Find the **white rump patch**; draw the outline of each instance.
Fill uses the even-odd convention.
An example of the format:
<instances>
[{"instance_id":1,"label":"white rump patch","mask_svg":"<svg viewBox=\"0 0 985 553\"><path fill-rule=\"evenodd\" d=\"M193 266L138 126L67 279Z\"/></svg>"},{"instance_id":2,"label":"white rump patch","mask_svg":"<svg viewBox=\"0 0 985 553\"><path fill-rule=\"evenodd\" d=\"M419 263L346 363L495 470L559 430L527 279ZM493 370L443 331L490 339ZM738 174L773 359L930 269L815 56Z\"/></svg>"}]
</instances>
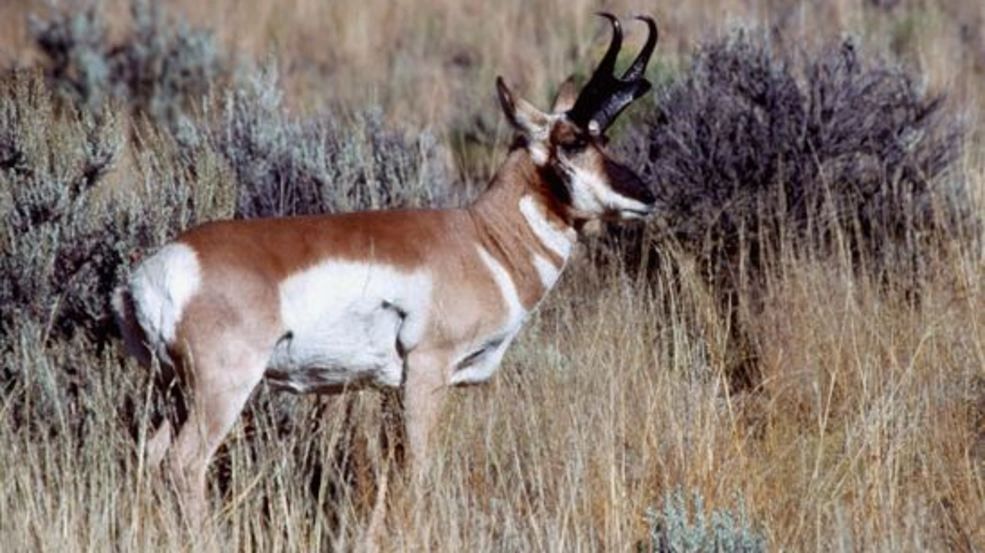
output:
<instances>
[{"instance_id":1,"label":"white rump patch","mask_svg":"<svg viewBox=\"0 0 985 553\"><path fill-rule=\"evenodd\" d=\"M176 330L184 309L188 302L198 289L201 282L200 268L195 251L188 245L178 242L165 246L152 256L141 263L130 278L130 289L134 301L137 320L151 342L149 345L162 361L171 362L166 350L167 346L173 343L176 337Z\"/></svg>"},{"instance_id":2,"label":"white rump patch","mask_svg":"<svg viewBox=\"0 0 985 553\"><path fill-rule=\"evenodd\" d=\"M544 246L565 260L569 257L576 238L574 229L558 229L548 220L545 214L532 196L526 195L521 198L519 205L520 210L533 232L540 240Z\"/></svg>"},{"instance_id":3,"label":"white rump patch","mask_svg":"<svg viewBox=\"0 0 985 553\"><path fill-rule=\"evenodd\" d=\"M275 384L300 393L367 379L384 386L400 386L403 374L403 362L397 342L406 350L413 348L423 336L428 320L432 283L430 275L424 271L404 272L387 265L344 261L327 261L289 277L280 286L281 316L287 332L274 349L266 376Z\"/></svg>"}]
</instances>

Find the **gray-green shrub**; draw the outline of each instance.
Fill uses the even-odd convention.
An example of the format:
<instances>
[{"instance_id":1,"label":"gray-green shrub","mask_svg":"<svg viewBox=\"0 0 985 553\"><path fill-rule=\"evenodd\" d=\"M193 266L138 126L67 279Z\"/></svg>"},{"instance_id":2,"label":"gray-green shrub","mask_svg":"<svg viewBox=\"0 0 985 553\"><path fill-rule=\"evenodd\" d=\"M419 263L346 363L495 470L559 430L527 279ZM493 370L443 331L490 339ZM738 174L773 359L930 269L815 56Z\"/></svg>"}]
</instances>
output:
<instances>
[{"instance_id":1,"label":"gray-green shrub","mask_svg":"<svg viewBox=\"0 0 985 553\"><path fill-rule=\"evenodd\" d=\"M675 240L704 259L710 272L727 273L735 269L735 258L744 253L747 267L756 268L780 235L808 244L827 246L838 232L846 239L856 260L880 269L898 271L900 263L915 264L930 245L919 239L932 231L955 232L976 226L975 215L969 211L969 190L954 166L962 151L963 128L955 114L944 109L943 97L924 92L913 74L889 62L864 57L851 41L797 56L776 50L764 34L743 31L700 45L683 73L658 90L656 109L646 118L630 146L660 199L662 225Z\"/></svg>"},{"instance_id":2,"label":"gray-green shrub","mask_svg":"<svg viewBox=\"0 0 985 553\"><path fill-rule=\"evenodd\" d=\"M700 493L694 492L689 503L684 491L679 489L665 494L661 508L646 513L650 524L649 543L638 550L656 553L758 553L766 551L766 540L752 525L746 513L744 502L739 499L734 509L716 509L711 512L710 519L704 508L704 500Z\"/></svg>"},{"instance_id":3,"label":"gray-green shrub","mask_svg":"<svg viewBox=\"0 0 985 553\"><path fill-rule=\"evenodd\" d=\"M354 114L347 118L323 113L310 114L302 118L287 112L281 105L281 93L274 70L269 68L241 82L227 94L220 115L207 122L206 131L214 148L224 156L239 182L238 215L245 217L326 213L360 209L441 204L449 200L448 178L437 142L427 130L410 137L386 127L380 113L372 110Z\"/></svg>"},{"instance_id":4,"label":"gray-green shrub","mask_svg":"<svg viewBox=\"0 0 985 553\"><path fill-rule=\"evenodd\" d=\"M45 58L44 67L53 87L66 97L89 111L100 109L111 99L140 114L148 116L180 134L189 123L189 114L195 111L219 79L230 74L229 64L220 53L210 32L190 27L180 19L168 17L158 3L147 0L130 0L131 28L128 34L116 43L110 41L101 3L96 0L79 0L68 8L52 11L47 18L32 17L31 30L37 46Z\"/></svg>"},{"instance_id":5,"label":"gray-green shrub","mask_svg":"<svg viewBox=\"0 0 985 553\"><path fill-rule=\"evenodd\" d=\"M93 0L81 0L74 10L54 11L47 19L33 18L32 25L36 44L44 55L46 72L52 86L81 109L94 113L112 99L167 130L188 156L205 146L203 140L224 157L240 185L236 213L243 217L323 213L357 209L408 206L445 200L447 179L437 142L428 131L410 137L386 127L378 111L370 110L344 117L323 112L300 117L288 113L283 106L275 69L259 70L247 64L237 68L218 49L209 32L191 27L178 18L167 16L159 5L143 0L130 0L132 31L123 39L112 44L108 38L101 4ZM214 98L219 97L221 105L213 109Z\"/></svg>"},{"instance_id":6,"label":"gray-green shrub","mask_svg":"<svg viewBox=\"0 0 985 553\"><path fill-rule=\"evenodd\" d=\"M132 220L116 220L105 202L100 202L96 189L119 156L123 141L118 122L107 109L100 117L87 112L59 108L40 79L28 72L17 72L0 82L0 217L5 254L0 260L0 301L4 306L0 336L7 337L18 323L28 319L44 323L47 335L53 338L71 338L76 332L95 332L107 323L101 297L114 286L118 271L127 255L126 235L130 233Z\"/></svg>"},{"instance_id":7,"label":"gray-green shrub","mask_svg":"<svg viewBox=\"0 0 985 553\"><path fill-rule=\"evenodd\" d=\"M37 71L11 71L0 77L0 248L0 304L4 305L0 319L0 388L11 393L2 397L5 413L17 421L45 421L54 412L72 411L71 428L84 424L89 414L80 402L90 381L85 372L95 364L115 330L109 307L110 292L126 275L133 260L189 224L223 213L222 195L230 196L231 180L210 150L203 150L177 164L179 145L147 128L139 138L147 148L138 152L127 151L128 134L113 109L99 109L94 113L65 104ZM129 161L133 172L116 167Z\"/></svg>"}]
</instances>

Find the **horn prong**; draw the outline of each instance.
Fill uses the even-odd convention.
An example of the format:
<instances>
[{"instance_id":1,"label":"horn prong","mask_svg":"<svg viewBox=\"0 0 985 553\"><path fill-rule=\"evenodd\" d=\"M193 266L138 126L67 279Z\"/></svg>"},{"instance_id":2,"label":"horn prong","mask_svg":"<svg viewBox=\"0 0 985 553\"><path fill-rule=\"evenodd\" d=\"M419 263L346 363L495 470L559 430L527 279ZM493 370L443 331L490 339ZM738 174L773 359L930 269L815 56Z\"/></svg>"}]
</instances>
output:
<instances>
[{"instance_id":1,"label":"horn prong","mask_svg":"<svg viewBox=\"0 0 985 553\"><path fill-rule=\"evenodd\" d=\"M621 47L623 36L621 24L618 18L614 15L608 12L598 12L595 14L608 20L612 27L612 36L610 44L596 71L601 74L613 75L617 58Z\"/></svg>"},{"instance_id":2,"label":"horn prong","mask_svg":"<svg viewBox=\"0 0 985 553\"><path fill-rule=\"evenodd\" d=\"M659 33L655 20L651 16L643 14L634 15L634 19L642 21L648 26L648 35L645 44L636 58L622 76L622 80L627 81L633 81L641 78L645 72L646 67L658 41Z\"/></svg>"}]
</instances>

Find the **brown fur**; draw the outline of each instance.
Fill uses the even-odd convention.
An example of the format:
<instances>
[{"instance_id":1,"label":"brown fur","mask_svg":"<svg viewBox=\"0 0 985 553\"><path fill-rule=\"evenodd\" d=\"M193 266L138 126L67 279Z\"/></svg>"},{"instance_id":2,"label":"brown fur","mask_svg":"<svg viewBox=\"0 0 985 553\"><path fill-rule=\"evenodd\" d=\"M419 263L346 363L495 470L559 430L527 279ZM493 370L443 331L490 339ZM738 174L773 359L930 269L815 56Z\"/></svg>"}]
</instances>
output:
<instances>
[{"instance_id":1,"label":"brown fur","mask_svg":"<svg viewBox=\"0 0 985 553\"><path fill-rule=\"evenodd\" d=\"M531 260L535 253L560 267L565 261L539 241L519 209L520 199L529 194L538 200L544 213L558 228L569 228L564 208L553 199L548 184L525 150L516 149L485 193L469 209L380 211L327 216L214 222L191 229L177 239L195 251L201 270L201 284L184 309L170 352L191 393L191 410L169 450L173 427L166 422L153 437L151 458L166 457L190 519L199 521L205 512L205 473L210 459L264 373L269 356L278 339L287 331L280 319L278 287L286 278L328 259L374 261L409 271L425 266L433 279L434 305L424 337L406 357L404 396L406 435L414 474L422 474L429 434L439 412L447 385L465 345L501 326L508 310L500 288L476 252L480 245L510 273L524 307L530 309L547 293ZM133 304L127 292L120 294L120 313L124 328L134 329Z\"/></svg>"},{"instance_id":2,"label":"brown fur","mask_svg":"<svg viewBox=\"0 0 985 553\"><path fill-rule=\"evenodd\" d=\"M129 345L151 338L157 353L163 345L191 396L186 419L178 429L166 421L150 440L151 460L165 457L188 520L195 526L206 518L205 476L208 463L257 384L266 376L277 378L278 367L268 367L281 339L293 340L282 318L282 284L292 276L330 260L371 263L426 276L430 292L418 294L419 304L406 310L376 296L365 318L386 325L401 318L407 325L408 345L384 331L368 331L367 339L382 342L381 352L365 352L382 358L379 383L393 386L401 375L407 453L415 479L425 472L429 439L450 383L479 381L491 375L527 313L540 301L565 263L575 232L584 222L616 212L629 218L652 212L652 198L639 179L606 156L600 122L575 116L592 115L577 107L605 100L602 83L611 88L622 82L598 72L612 65L616 51L611 46L606 60L594 74L586 91L579 93L570 79L560 87L552 112L546 114L510 92L502 78L496 80L501 107L520 137L490 186L474 204L466 209L382 211L312 217L216 222L196 227L176 239L185 247L172 247L135 273L135 286L121 292L114 302ZM386 484L382 484L370 526L370 546L383 523ZM539 216L528 221L520 202L530 196ZM136 320L161 328L138 329ZM149 349L136 347L134 352L147 354ZM336 381L326 377L326 389ZM322 293L331 294L331 281ZM351 358L330 363L348 364Z\"/></svg>"},{"instance_id":3,"label":"brown fur","mask_svg":"<svg viewBox=\"0 0 985 553\"><path fill-rule=\"evenodd\" d=\"M570 160L572 141L581 149L577 163L605 183L611 161L602 151L601 140L561 118L552 118L521 100L514 100L503 82L499 82L501 102L521 134L538 124L554 121L537 140L530 133L512 150L491 184L472 206L464 209L377 211L326 216L214 222L189 230L177 239L195 252L200 272L198 286L182 311L175 338L167 349L191 393L190 410L171 447L172 425L166 422L151 439L151 459L166 458L189 521L202 521L205 514L205 476L208 463L256 385L263 379L276 343L290 331L281 319L280 286L289 277L328 260L374 262L410 272L425 268L433 289L427 324L422 335L409 351L400 351L403 362L403 405L408 457L415 478L425 473L429 435L437 419L449 384L462 359L474 353L478 340L494 339L505 349L520 320L510 309L502 287L480 254L480 248L494 258L510 278L524 310L532 310L547 291L533 259L540 256L560 271L566 259L542 242L520 209L521 199L530 196L548 226L572 238L584 220L604 214L576 213L570 205L570 189L553 165L557 148L565 148ZM124 328L134 329L134 303L125 292L117 303ZM378 496L370 528L374 532L381 528L385 502ZM563 89L556 103L564 106L572 100ZM547 162L536 164L532 147L540 160L547 151Z\"/></svg>"}]
</instances>

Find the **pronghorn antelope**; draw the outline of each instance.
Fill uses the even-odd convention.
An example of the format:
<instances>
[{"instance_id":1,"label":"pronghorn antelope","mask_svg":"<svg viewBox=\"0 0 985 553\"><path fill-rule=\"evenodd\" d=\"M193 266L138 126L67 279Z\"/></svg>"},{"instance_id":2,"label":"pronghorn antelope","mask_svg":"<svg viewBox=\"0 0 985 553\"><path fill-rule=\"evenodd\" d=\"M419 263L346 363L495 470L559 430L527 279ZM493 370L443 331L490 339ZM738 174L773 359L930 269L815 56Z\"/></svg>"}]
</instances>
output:
<instances>
[{"instance_id":1,"label":"pronghorn antelope","mask_svg":"<svg viewBox=\"0 0 985 553\"><path fill-rule=\"evenodd\" d=\"M154 357L182 378L191 393L186 415L172 444L172 423L165 421L148 444L153 463L166 457L184 508L194 517L204 514L206 466L256 386L265 379L272 387L298 393L338 391L361 383L402 389L405 433L411 472L418 473L428 457L428 440L449 386L483 382L492 376L525 318L558 280L584 223L598 219L640 219L651 213L655 199L638 175L606 154L606 130L619 113L652 86L642 76L658 39L654 19L639 15L649 32L642 50L620 78L613 74L623 35L617 17L601 14L611 22L613 36L606 53L589 81L579 93L569 79L561 88L551 112L543 112L513 94L500 77L496 84L502 109L517 135L511 150L486 190L470 206L461 209L373 211L324 216L218 221L192 228L142 262L112 298L128 350L146 364Z\"/></svg>"}]
</instances>

